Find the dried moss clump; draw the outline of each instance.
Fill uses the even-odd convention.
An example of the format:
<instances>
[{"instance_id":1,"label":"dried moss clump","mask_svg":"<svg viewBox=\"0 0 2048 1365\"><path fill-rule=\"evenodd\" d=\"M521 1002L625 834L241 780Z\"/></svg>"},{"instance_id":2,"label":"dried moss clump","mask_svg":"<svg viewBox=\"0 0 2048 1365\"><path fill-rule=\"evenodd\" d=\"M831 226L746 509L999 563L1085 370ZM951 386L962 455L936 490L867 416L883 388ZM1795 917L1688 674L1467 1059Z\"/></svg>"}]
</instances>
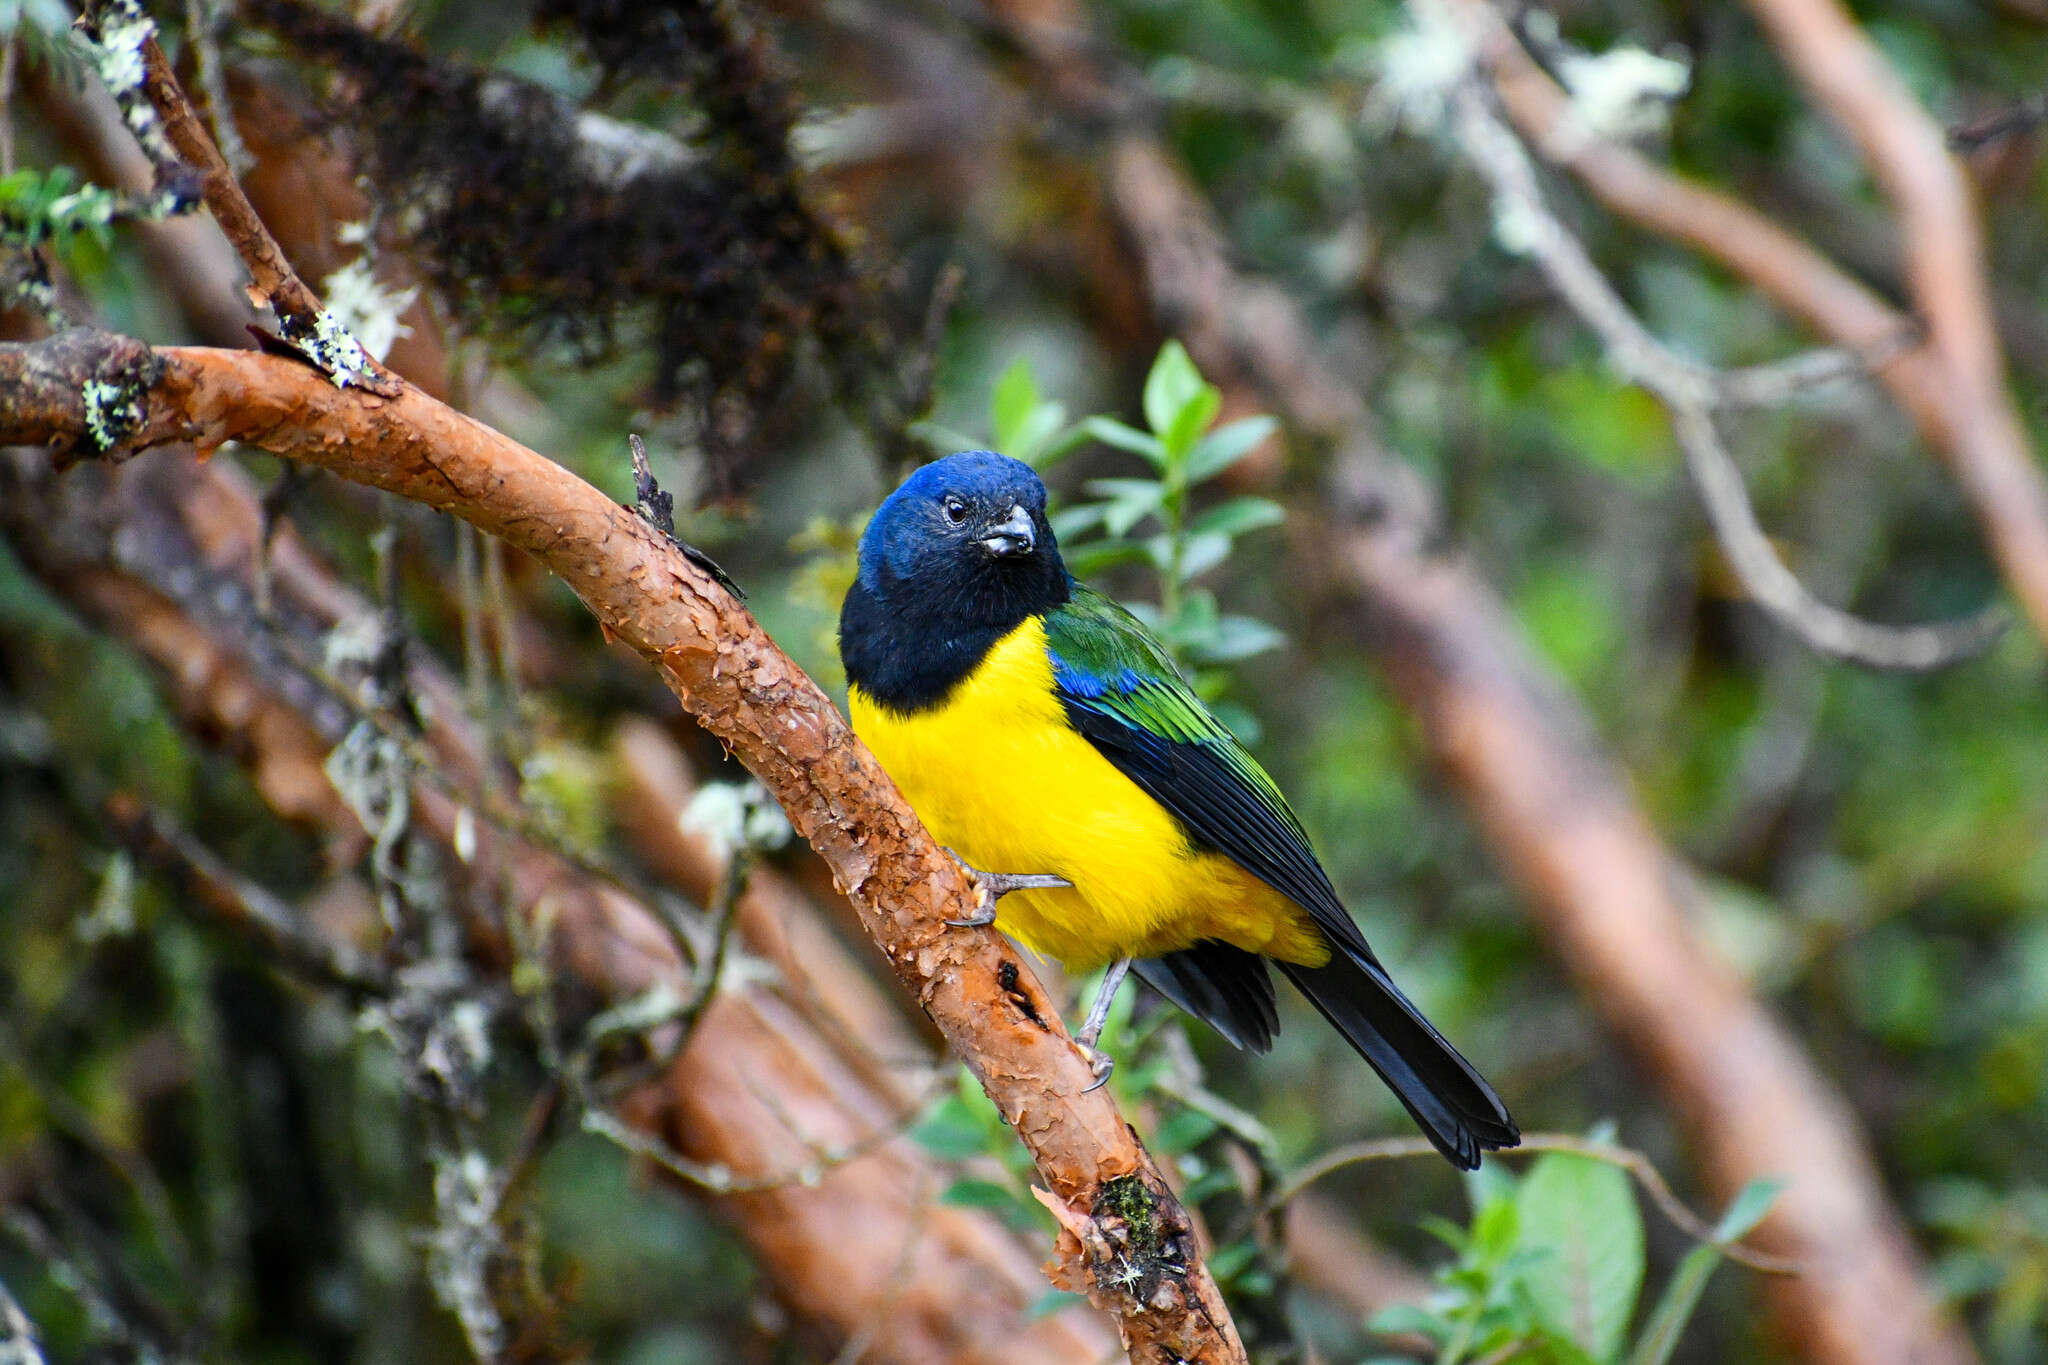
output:
<instances>
[{"instance_id":1,"label":"dried moss clump","mask_svg":"<svg viewBox=\"0 0 2048 1365\"><path fill-rule=\"evenodd\" d=\"M623 342L653 346L655 403L695 403L715 486L726 487L757 424L786 394L804 339L815 338L837 395L878 427L903 420L889 385L892 338L882 319L881 296L834 225L812 208L788 146L791 106L750 39L742 39L724 7L692 4L544 6L541 21L571 23L600 62L629 77L656 67L679 81L703 131L687 144L585 112L545 90L390 42L289 0L259 0L247 12L336 77L327 96L365 137L365 167L388 203L406 206L393 226L433 283L472 326L525 341L567 342L588 361L604 357ZM618 10L609 27L569 9Z\"/></svg>"}]
</instances>

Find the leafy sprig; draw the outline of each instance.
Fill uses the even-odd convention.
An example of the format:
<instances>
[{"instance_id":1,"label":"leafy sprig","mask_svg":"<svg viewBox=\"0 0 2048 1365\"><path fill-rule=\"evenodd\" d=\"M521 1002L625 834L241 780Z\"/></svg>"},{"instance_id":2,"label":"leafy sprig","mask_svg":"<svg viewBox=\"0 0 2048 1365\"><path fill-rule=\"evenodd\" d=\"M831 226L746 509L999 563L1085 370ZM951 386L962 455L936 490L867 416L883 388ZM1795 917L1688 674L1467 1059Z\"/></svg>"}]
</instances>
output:
<instances>
[{"instance_id":1,"label":"leafy sprig","mask_svg":"<svg viewBox=\"0 0 2048 1365\"><path fill-rule=\"evenodd\" d=\"M1460 1365L1473 1360L1511 1359L1531 1365L1666 1365L1726 1247L1743 1237L1766 1216L1779 1190L1776 1181L1752 1181L1729 1206L1708 1241L1697 1246L1681 1261L1631 1341L1629 1331L1647 1272L1643 1223L1627 1174L1617 1166L1574 1153L1550 1151L1539 1157L1519 1181L1492 1162L1470 1181L1474 1207L1468 1227L1428 1218L1423 1226L1451 1247L1457 1259L1438 1273L1439 1292L1423 1305L1400 1305L1376 1315L1369 1325L1375 1333L1420 1335L1437 1347L1436 1365ZM1366 1365L1392 1365L1390 1357Z\"/></svg>"}]
</instances>

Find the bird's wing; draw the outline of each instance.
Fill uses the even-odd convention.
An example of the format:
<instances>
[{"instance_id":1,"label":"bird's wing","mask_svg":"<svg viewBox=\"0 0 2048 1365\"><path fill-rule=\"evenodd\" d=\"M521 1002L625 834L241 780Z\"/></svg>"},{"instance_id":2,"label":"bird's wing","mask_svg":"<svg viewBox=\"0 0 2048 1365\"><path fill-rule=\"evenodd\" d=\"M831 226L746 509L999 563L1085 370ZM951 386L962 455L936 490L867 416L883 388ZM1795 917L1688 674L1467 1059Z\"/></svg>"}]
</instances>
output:
<instances>
[{"instance_id":1,"label":"bird's wing","mask_svg":"<svg viewBox=\"0 0 2048 1365\"><path fill-rule=\"evenodd\" d=\"M1176 816L1200 844L1217 850L1306 910L1337 951L1319 968L1282 963L1281 970L1376 1069L1442 1153L1463 1169L1475 1167L1483 1150L1515 1145L1520 1133L1496 1093L1393 983L1340 903L1301 826L1272 781L1188 687L1157 640L1130 614L1098 594L1077 586L1072 600L1046 617L1046 633L1055 681L1067 718L1110 762ZM1244 970L1261 959L1231 948L1222 954L1183 953L1140 974L1177 1002L1256 1049L1271 1035L1270 982Z\"/></svg>"},{"instance_id":2,"label":"bird's wing","mask_svg":"<svg viewBox=\"0 0 2048 1365\"><path fill-rule=\"evenodd\" d=\"M1138 619L1106 597L1078 585L1070 601L1046 616L1046 634L1056 687L1069 722L1117 768L1174 814L1201 844L1218 851L1305 909L1333 941L1373 961L1363 938L1338 899L1299 822L1268 775L1188 687L1162 645Z\"/></svg>"}]
</instances>

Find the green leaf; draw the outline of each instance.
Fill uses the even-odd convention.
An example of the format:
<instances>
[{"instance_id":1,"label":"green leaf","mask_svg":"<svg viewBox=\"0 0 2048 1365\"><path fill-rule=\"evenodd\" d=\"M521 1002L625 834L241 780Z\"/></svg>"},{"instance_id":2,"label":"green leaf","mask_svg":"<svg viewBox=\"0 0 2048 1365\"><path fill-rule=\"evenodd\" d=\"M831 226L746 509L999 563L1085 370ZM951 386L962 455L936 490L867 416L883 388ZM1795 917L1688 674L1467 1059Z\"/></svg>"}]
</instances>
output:
<instances>
[{"instance_id":1,"label":"green leaf","mask_svg":"<svg viewBox=\"0 0 2048 1365\"><path fill-rule=\"evenodd\" d=\"M1180 1194L1185 1205L1199 1205L1218 1194L1240 1188L1238 1180L1227 1164L1219 1164L1187 1184Z\"/></svg>"},{"instance_id":2,"label":"green leaf","mask_svg":"<svg viewBox=\"0 0 2048 1365\"><path fill-rule=\"evenodd\" d=\"M1620 1350L1644 1275L1644 1231L1626 1173L1613 1166L1572 1154L1552 1152L1540 1158L1523 1179L1516 1201L1520 1217L1519 1249L1537 1253L1521 1275L1541 1322L1600 1361L1614 1359Z\"/></svg>"},{"instance_id":3,"label":"green leaf","mask_svg":"<svg viewBox=\"0 0 2048 1365\"><path fill-rule=\"evenodd\" d=\"M1075 425L1055 433L1042 441L1030 461L1036 469L1044 470L1087 443L1090 434L1081 426ZM1061 420L1066 411L1062 405L1054 404L1048 410L1055 412Z\"/></svg>"},{"instance_id":4,"label":"green leaf","mask_svg":"<svg viewBox=\"0 0 2048 1365\"><path fill-rule=\"evenodd\" d=\"M1248 455L1277 429L1277 422L1270 416L1252 416L1231 422L1210 433L1195 446L1189 457L1187 475L1188 484L1198 484L1216 476Z\"/></svg>"},{"instance_id":5,"label":"green leaf","mask_svg":"<svg viewBox=\"0 0 2048 1365\"><path fill-rule=\"evenodd\" d=\"M1091 480L1087 486L1088 491L1108 501L1103 520L1104 526L1112 536L1125 536L1137 522L1160 510L1164 497L1164 487L1159 481L1148 479L1115 478Z\"/></svg>"},{"instance_id":6,"label":"green leaf","mask_svg":"<svg viewBox=\"0 0 2048 1365\"><path fill-rule=\"evenodd\" d=\"M1214 419L1221 406L1222 398L1220 390L1204 383L1181 408L1166 431L1161 434L1161 440L1167 451L1169 467L1187 462L1200 437ZM1186 482L1193 482L1191 476Z\"/></svg>"},{"instance_id":7,"label":"green leaf","mask_svg":"<svg viewBox=\"0 0 2048 1365\"><path fill-rule=\"evenodd\" d=\"M1107 416L1095 416L1084 419L1079 428L1088 436L1106 445L1140 455L1156 467L1163 469L1166 463L1166 449L1157 438Z\"/></svg>"},{"instance_id":8,"label":"green leaf","mask_svg":"<svg viewBox=\"0 0 2048 1365\"><path fill-rule=\"evenodd\" d=\"M1184 542L1181 554L1180 573L1184 581L1193 579L1222 563L1229 555L1231 542L1228 536L1210 532L1190 534Z\"/></svg>"},{"instance_id":9,"label":"green leaf","mask_svg":"<svg viewBox=\"0 0 2048 1365\"><path fill-rule=\"evenodd\" d=\"M997 381L991 394L991 421L997 449L1023 459L1016 449L1021 434L1034 413L1041 407L1041 398L1029 361L1020 358L1007 367Z\"/></svg>"},{"instance_id":10,"label":"green leaf","mask_svg":"<svg viewBox=\"0 0 2048 1365\"><path fill-rule=\"evenodd\" d=\"M1112 567L1145 559L1143 547L1126 542L1105 540L1091 543L1065 551L1063 555L1069 572L1078 578L1085 579Z\"/></svg>"},{"instance_id":11,"label":"green leaf","mask_svg":"<svg viewBox=\"0 0 2048 1365\"><path fill-rule=\"evenodd\" d=\"M1207 1259L1211 1272L1218 1280L1227 1281L1251 1264L1257 1255L1258 1249L1256 1243L1247 1238L1218 1247Z\"/></svg>"},{"instance_id":12,"label":"green leaf","mask_svg":"<svg viewBox=\"0 0 2048 1365\"><path fill-rule=\"evenodd\" d=\"M1703 1244L1687 1254L1671 1277L1630 1353L1628 1365L1665 1365L1674 1351L1721 1256L1714 1246Z\"/></svg>"},{"instance_id":13,"label":"green leaf","mask_svg":"<svg viewBox=\"0 0 2048 1365\"><path fill-rule=\"evenodd\" d=\"M1100 524L1108 508L1108 503L1083 503L1061 509L1050 514L1049 520L1056 537L1064 541Z\"/></svg>"},{"instance_id":14,"label":"green leaf","mask_svg":"<svg viewBox=\"0 0 2048 1365\"><path fill-rule=\"evenodd\" d=\"M1629 1355L1630 1365L1664 1365L1673 1353L1712 1274L1723 1258L1719 1246L1709 1243L1695 1248L1685 1257L1671 1277ZM1752 1181L1740 1191L1714 1229L1718 1243L1732 1242L1747 1234L1767 1215L1782 1187L1781 1181L1767 1178Z\"/></svg>"},{"instance_id":15,"label":"green leaf","mask_svg":"<svg viewBox=\"0 0 2048 1365\"><path fill-rule=\"evenodd\" d=\"M1393 1304L1374 1313L1366 1323L1367 1331L1380 1335L1417 1335L1439 1343L1446 1340L1453 1329L1452 1325L1420 1305L1410 1304Z\"/></svg>"},{"instance_id":16,"label":"green leaf","mask_svg":"<svg viewBox=\"0 0 2048 1365\"><path fill-rule=\"evenodd\" d=\"M1207 386L1182 345L1176 340L1169 340L1162 348L1148 374L1144 387L1142 405L1147 422L1155 434L1163 439L1184 410Z\"/></svg>"},{"instance_id":17,"label":"green leaf","mask_svg":"<svg viewBox=\"0 0 2048 1365\"><path fill-rule=\"evenodd\" d=\"M959 1100L950 1098L938 1104L909 1130L910 1137L940 1160L959 1161L982 1154L988 1146L988 1135L981 1121Z\"/></svg>"},{"instance_id":18,"label":"green leaf","mask_svg":"<svg viewBox=\"0 0 2048 1365\"><path fill-rule=\"evenodd\" d=\"M1082 437L1078 434L1062 449L1056 449L1066 415L1065 405L1041 398L1028 362L1020 359L1007 368L992 393L991 414L996 449L1035 466L1042 466L1075 447Z\"/></svg>"},{"instance_id":19,"label":"green leaf","mask_svg":"<svg viewBox=\"0 0 2048 1365\"><path fill-rule=\"evenodd\" d=\"M1231 499L1207 510L1194 519L1189 528L1191 534L1214 533L1232 537L1283 522L1286 512L1276 503L1263 497L1244 496Z\"/></svg>"},{"instance_id":20,"label":"green leaf","mask_svg":"<svg viewBox=\"0 0 2048 1365\"><path fill-rule=\"evenodd\" d=\"M1738 1240L1756 1227L1770 1211L1785 1183L1778 1178L1765 1177L1753 1180L1746 1185L1732 1202L1715 1229L1716 1240L1724 1244Z\"/></svg>"},{"instance_id":21,"label":"green leaf","mask_svg":"<svg viewBox=\"0 0 2048 1365\"><path fill-rule=\"evenodd\" d=\"M1502 1261L1518 1246L1522 1218L1517 1203L1510 1201L1497 1201L1483 1206L1474 1217L1472 1227L1472 1249L1483 1261Z\"/></svg>"}]
</instances>

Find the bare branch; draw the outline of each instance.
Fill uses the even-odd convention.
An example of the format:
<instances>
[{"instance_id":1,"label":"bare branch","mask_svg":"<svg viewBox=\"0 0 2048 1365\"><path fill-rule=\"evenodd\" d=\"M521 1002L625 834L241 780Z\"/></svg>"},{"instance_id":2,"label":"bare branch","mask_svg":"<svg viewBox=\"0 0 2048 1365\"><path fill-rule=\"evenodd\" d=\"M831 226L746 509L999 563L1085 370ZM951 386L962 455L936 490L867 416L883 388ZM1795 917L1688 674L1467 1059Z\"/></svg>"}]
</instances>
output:
<instances>
[{"instance_id":1,"label":"bare branch","mask_svg":"<svg viewBox=\"0 0 2048 1365\"><path fill-rule=\"evenodd\" d=\"M284 632L306 642L370 611L285 527L273 546L277 615L267 624L251 617L251 568L262 523L257 498L231 463L179 456L51 476L47 462L20 454L0 463L0 527L43 583L146 658L193 729L249 766L274 809L352 843L363 834L321 773L321 757L353 720L269 642ZM730 983L709 1008L692 1046L655 1080L615 1100L612 1112L694 1161L763 1174L798 1170L826 1149L854 1144L917 1102L932 1074L930 1051L839 940L775 873L753 877L739 910L747 950L773 962L779 977ZM447 870L493 904L547 923L550 978L606 1002L642 996L665 982L679 998L689 990L684 958L650 906L585 876L548 852L473 826L466 856L460 790L485 763L486 740L466 718L458 683L416 651L410 688L430 704L426 747L448 783L415 785L416 828L449 854ZM1027 1319L1043 1292L1042 1254L983 1210L931 1209L910 1287L875 1349L909 1365L1059 1365L1103 1358L1116 1342L1112 1321L1087 1306ZM783 1303L828 1334L849 1335L874 1320L874 1306L895 1289L848 1227L894 1242L912 1211L908 1193L927 1186L940 1168L917 1146L899 1140L806 1184L703 1199L733 1224ZM505 970L507 926L479 915L468 922L471 952ZM801 1114L808 1143L798 1143L752 1096L764 1082ZM664 797L624 807L674 832L681 802ZM706 901L721 871L678 883ZM634 754L676 753L665 735ZM506 1179L527 1163L515 1152Z\"/></svg>"},{"instance_id":2,"label":"bare branch","mask_svg":"<svg viewBox=\"0 0 2048 1365\"><path fill-rule=\"evenodd\" d=\"M1849 128L1901 211L1914 306L1926 326L1926 341L1878 368L1877 375L1953 471L1986 531L1992 554L2034 631L2048 637L2048 483L2035 463L2005 386L1981 262L1981 234L1967 185L1942 144L1942 134L1834 0L1752 0L1752 7L1810 90ZM1879 296L1799 238L1747 205L1653 164L1632 149L1590 135L1573 113L1568 98L1525 52L1488 0L1444 0L1496 83L1507 111L1542 157L1571 171L1610 211L1723 263L1837 344L1859 350L1888 344L1911 324Z\"/></svg>"},{"instance_id":3,"label":"bare branch","mask_svg":"<svg viewBox=\"0 0 2048 1365\"><path fill-rule=\"evenodd\" d=\"M1922 671L1944 667L1983 652L2005 629L2005 614L1996 607L1954 624L1899 628L1869 622L1820 601L1786 568L1758 521L1736 465L1721 442L1711 411L1723 394L1716 373L1674 354L1635 317L1577 240L1546 206L1532 166L1516 137L1494 113L1475 84L1462 82L1454 97L1453 114L1459 145L1494 190L1496 216L1514 246L1532 255L1564 299L1600 337L1616 369L1654 394L1667 409L1691 476L1731 566L1754 600L1818 653L1876 668ZM1760 384L1751 374L1737 381L1739 393L1753 394L1781 386L1789 376L1779 372ZM1811 368L1804 360L1794 375Z\"/></svg>"},{"instance_id":4,"label":"bare branch","mask_svg":"<svg viewBox=\"0 0 2048 1365\"><path fill-rule=\"evenodd\" d=\"M392 987L389 976L375 961L344 946L326 941L306 926L298 912L271 892L238 874L209 849L157 811L143 807L131 798L117 797L106 806L109 823L116 835L142 858L177 875L223 921L250 938L269 957L312 978L362 994L386 994Z\"/></svg>"},{"instance_id":5,"label":"bare branch","mask_svg":"<svg viewBox=\"0 0 2048 1365\"><path fill-rule=\"evenodd\" d=\"M1613 1165L1627 1172L1674 1225L1697 1242L1714 1246L1730 1259L1767 1274L1800 1275L1807 1268L1800 1259L1776 1256L1719 1238L1712 1223L1691 1210L1679 1199L1655 1164L1643 1152L1617 1144L1598 1142L1568 1134L1526 1133L1521 1145L1502 1154L1513 1158L1548 1152L1567 1153ZM1358 1142L1331 1149L1290 1173L1268 1198L1270 1206L1282 1207L1315 1182L1343 1167L1362 1162L1423 1156L1433 1150L1425 1139L1397 1138Z\"/></svg>"},{"instance_id":6,"label":"bare branch","mask_svg":"<svg viewBox=\"0 0 2048 1365\"><path fill-rule=\"evenodd\" d=\"M970 908L971 889L826 698L716 582L643 520L560 467L404 384L390 397L337 389L301 366L267 355L193 348L149 349L105 335L70 333L34 346L0 348L0 442L131 452L182 439L208 449L235 438L451 512L536 556L584 599L608 632L651 662L687 708L756 774L846 887L870 934L1034 1154L1042 1176L1071 1215L1114 1233L1134 1209L1143 1209L1158 1275L1141 1299L1086 1258L1080 1239L1062 1238L1062 1257L1120 1322L1138 1360L1241 1361L1242 1347L1196 1245L1188 1217L1108 1096L1087 1090L1094 1078L1029 967L997 936L946 929Z\"/></svg>"},{"instance_id":7,"label":"bare branch","mask_svg":"<svg viewBox=\"0 0 2048 1365\"><path fill-rule=\"evenodd\" d=\"M100 71L156 171L160 190L183 168L197 170L205 202L250 273L256 290L275 310L280 336L341 386L357 384L388 395L394 387L371 356L301 279L251 206L236 177L179 84L139 0L102 0L82 22L101 52Z\"/></svg>"}]
</instances>

